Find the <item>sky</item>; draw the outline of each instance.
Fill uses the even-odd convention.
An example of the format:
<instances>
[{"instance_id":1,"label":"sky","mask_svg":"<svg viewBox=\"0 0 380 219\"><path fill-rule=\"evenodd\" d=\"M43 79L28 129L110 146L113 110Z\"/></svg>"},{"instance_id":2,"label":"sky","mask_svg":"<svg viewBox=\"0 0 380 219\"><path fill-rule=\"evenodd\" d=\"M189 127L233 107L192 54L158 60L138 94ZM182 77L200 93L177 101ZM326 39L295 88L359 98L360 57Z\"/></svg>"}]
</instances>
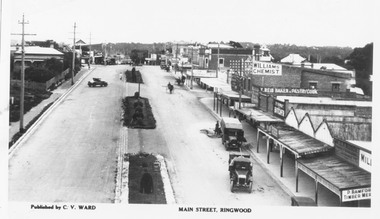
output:
<instances>
[{"instance_id":1,"label":"sky","mask_svg":"<svg viewBox=\"0 0 380 219\"><path fill-rule=\"evenodd\" d=\"M93 0L13 0L9 2L10 8L9 18L11 33L20 33L22 16L25 15L25 20L29 22L25 27L25 33L37 34L34 36L27 36L25 40L45 40L52 39L58 42L73 43L74 21L77 25L76 32L76 39L81 39L87 43L94 43L138 42L143 43L178 41L204 42L215 41L228 41L249 42L265 44L292 44L310 46L335 46L364 47L367 43L374 42L377 17L376 9L379 4L376 0L252 0L217 1L201 0L109 0L105 1ZM13 36L10 38L20 40L21 36Z\"/></svg>"}]
</instances>

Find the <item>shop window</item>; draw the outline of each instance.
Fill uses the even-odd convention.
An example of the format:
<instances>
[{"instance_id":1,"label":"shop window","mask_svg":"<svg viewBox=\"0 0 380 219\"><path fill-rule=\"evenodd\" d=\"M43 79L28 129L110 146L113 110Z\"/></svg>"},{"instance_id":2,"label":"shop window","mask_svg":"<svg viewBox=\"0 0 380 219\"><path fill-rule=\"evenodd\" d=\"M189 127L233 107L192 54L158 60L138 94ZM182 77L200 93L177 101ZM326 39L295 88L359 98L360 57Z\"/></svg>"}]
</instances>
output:
<instances>
[{"instance_id":1,"label":"shop window","mask_svg":"<svg viewBox=\"0 0 380 219\"><path fill-rule=\"evenodd\" d=\"M218 65L219 63L219 67L224 67L224 58L219 58Z\"/></svg>"},{"instance_id":2,"label":"shop window","mask_svg":"<svg viewBox=\"0 0 380 219\"><path fill-rule=\"evenodd\" d=\"M340 84L338 83L332 83L332 91L335 92L339 92L340 90Z\"/></svg>"},{"instance_id":3,"label":"shop window","mask_svg":"<svg viewBox=\"0 0 380 219\"><path fill-rule=\"evenodd\" d=\"M309 82L309 89L317 89L317 82Z\"/></svg>"}]
</instances>

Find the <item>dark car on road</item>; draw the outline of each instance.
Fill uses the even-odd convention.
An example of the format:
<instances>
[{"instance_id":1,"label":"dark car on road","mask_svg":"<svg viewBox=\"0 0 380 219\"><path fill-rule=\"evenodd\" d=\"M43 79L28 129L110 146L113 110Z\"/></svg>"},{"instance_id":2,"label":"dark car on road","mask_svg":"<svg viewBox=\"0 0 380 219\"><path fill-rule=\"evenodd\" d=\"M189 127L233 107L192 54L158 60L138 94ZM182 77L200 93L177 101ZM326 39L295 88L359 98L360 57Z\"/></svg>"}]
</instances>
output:
<instances>
[{"instance_id":1,"label":"dark car on road","mask_svg":"<svg viewBox=\"0 0 380 219\"><path fill-rule=\"evenodd\" d=\"M106 87L108 84L107 82L103 81L99 78L94 78L90 81L88 81L88 86L91 87L99 86L104 87L102 86Z\"/></svg>"}]
</instances>

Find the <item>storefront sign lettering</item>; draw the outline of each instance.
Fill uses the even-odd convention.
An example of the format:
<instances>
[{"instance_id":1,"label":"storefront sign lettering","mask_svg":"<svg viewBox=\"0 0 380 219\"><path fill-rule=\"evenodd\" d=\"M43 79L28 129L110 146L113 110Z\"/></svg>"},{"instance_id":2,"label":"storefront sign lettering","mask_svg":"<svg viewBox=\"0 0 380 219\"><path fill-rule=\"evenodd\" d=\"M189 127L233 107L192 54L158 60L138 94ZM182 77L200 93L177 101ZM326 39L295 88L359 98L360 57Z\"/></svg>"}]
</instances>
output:
<instances>
[{"instance_id":1,"label":"storefront sign lettering","mask_svg":"<svg viewBox=\"0 0 380 219\"><path fill-rule=\"evenodd\" d=\"M368 188L363 188L344 190L342 192L342 202L352 201L359 200L370 199L371 197L371 187L366 187Z\"/></svg>"},{"instance_id":2,"label":"storefront sign lettering","mask_svg":"<svg viewBox=\"0 0 380 219\"><path fill-rule=\"evenodd\" d=\"M369 171L367 172L371 172L372 160L371 154L364 151L360 150L359 155L359 167L364 168L362 169Z\"/></svg>"},{"instance_id":3,"label":"storefront sign lettering","mask_svg":"<svg viewBox=\"0 0 380 219\"><path fill-rule=\"evenodd\" d=\"M274 114L275 114L281 117L282 118L286 117L285 116L285 104L281 102L277 101L275 101L274 104Z\"/></svg>"},{"instance_id":4,"label":"storefront sign lettering","mask_svg":"<svg viewBox=\"0 0 380 219\"><path fill-rule=\"evenodd\" d=\"M318 92L316 89L312 89L294 88L274 88L262 87L261 86L260 91L267 93L271 93L286 94L318 94Z\"/></svg>"},{"instance_id":5,"label":"storefront sign lettering","mask_svg":"<svg viewBox=\"0 0 380 219\"><path fill-rule=\"evenodd\" d=\"M253 61L252 64L252 74L255 75L270 75L281 76L282 74L282 65L270 63L263 62L259 62Z\"/></svg>"}]
</instances>

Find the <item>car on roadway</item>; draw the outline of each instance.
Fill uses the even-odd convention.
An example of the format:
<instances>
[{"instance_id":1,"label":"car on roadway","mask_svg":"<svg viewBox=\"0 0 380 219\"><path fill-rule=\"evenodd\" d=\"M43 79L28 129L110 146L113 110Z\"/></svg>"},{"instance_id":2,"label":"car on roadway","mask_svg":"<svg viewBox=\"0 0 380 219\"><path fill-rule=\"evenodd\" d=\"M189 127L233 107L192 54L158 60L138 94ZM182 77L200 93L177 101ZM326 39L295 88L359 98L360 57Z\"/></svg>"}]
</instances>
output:
<instances>
[{"instance_id":1,"label":"car on roadway","mask_svg":"<svg viewBox=\"0 0 380 219\"><path fill-rule=\"evenodd\" d=\"M108 84L106 81L102 81L101 78L94 78L90 81L88 81L88 86L91 87L99 86L103 87L104 86L105 88Z\"/></svg>"}]
</instances>

